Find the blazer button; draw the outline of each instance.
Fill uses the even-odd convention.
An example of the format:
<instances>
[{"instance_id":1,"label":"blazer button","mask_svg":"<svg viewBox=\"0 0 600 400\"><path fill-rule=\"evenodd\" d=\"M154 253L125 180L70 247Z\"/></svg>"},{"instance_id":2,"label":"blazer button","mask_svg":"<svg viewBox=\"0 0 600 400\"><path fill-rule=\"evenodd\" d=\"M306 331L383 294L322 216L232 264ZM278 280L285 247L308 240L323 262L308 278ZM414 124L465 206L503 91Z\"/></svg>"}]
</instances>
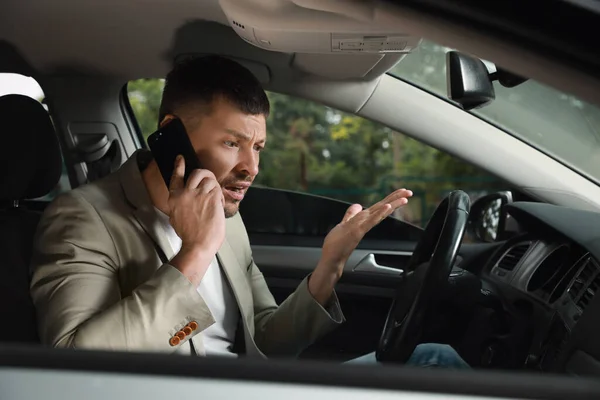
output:
<instances>
[{"instance_id":1,"label":"blazer button","mask_svg":"<svg viewBox=\"0 0 600 400\"><path fill-rule=\"evenodd\" d=\"M173 336L170 340L169 342L171 346L177 346L180 342L181 341L179 337L175 336Z\"/></svg>"},{"instance_id":2,"label":"blazer button","mask_svg":"<svg viewBox=\"0 0 600 400\"><path fill-rule=\"evenodd\" d=\"M184 332L180 330L181 331L179 331L174 335L177 337L181 340L185 339L186 336Z\"/></svg>"},{"instance_id":3,"label":"blazer button","mask_svg":"<svg viewBox=\"0 0 600 400\"><path fill-rule=\"evenodd\" d=\"M182 331L186 334L184 335L189 336L192 332L193 330L188 326L187 326L182 329Z\"/></svg>"},{"instance_id":4,"label":"blazer button","mask_svg":"<svg viewBox=\"0 0 600 400\"><path fill-rule=\"evenodd\" d=\"M192 331L196 330L198 327L198 326L197 322L193 321L189 323L188 322L187 327L191 328Z\"/></svg>"}]
</instances>

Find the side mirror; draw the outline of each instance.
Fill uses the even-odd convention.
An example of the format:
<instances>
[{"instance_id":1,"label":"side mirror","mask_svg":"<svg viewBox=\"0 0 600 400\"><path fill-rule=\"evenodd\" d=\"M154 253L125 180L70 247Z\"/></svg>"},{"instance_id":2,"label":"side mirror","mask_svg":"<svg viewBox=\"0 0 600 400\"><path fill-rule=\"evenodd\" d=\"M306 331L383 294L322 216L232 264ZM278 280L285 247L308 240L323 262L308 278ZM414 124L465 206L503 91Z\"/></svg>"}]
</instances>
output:
<instances>
[{"instance_id":1,"label":"side mirror","mask_svg":"<svg viewBox=\"0 0 600 400\"><path fill-rule=\"evenodd\" d=\"M447 78L448 88L448 97L457 103L465 110L470 110L482 107L492 102L495 98L495 93L493 82L497 80L501 85L509 88L514 87L526 81L527 79L509 72L509 71L496 67L496 72L490 72L484 62L478 58L455 51L449 51L446 55Z\"/></svg>"},{"instance_id":2,"label":"side mirror","mask_svg":"<svg viewBox=\"0 0 600 400\"><path fill-rule=\"evenodd\" d=\"M493 242L497 239L501 239L505 228L506 214L505 205L512 202L512 193L507 191L490 194L478 199L472 204L467 225L467 233L474 240L482 242Z\"/></svg>"}]
</instances>

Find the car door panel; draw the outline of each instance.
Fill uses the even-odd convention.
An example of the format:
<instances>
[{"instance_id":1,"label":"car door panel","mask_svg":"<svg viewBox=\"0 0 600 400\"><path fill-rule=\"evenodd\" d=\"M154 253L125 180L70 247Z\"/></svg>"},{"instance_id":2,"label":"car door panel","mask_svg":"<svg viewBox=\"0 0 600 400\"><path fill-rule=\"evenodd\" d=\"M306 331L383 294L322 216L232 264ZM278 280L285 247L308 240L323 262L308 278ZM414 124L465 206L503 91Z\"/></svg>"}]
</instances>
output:
<instances>
[{"instance_id":1,"label":"car door panel","mask_svg":"<svg viewBox=\"0 0 600 400\"><path fill-rule=\"evenodd\" d=\"M272 293L278 303L284 301L316 267L321 256L321 246L326 235L342 218L349 204L344 202L305 194L265 188L251 188L239 209L248 230L254 260L261 270ZM420 232L420 228L389 218L368 234L348 260L343 276L335 289L347 322L311 346L302 354L302 358L320 358L342 360L350 359L374 350L390 305L395 288L402 277L402 271L409 260Z\"/></svg>"},{"instance_id":2,"label":"car door panel","mask_svg":"<svg viewBox=\"0 0 600 400\"><path fill-rule=\"evenodd\" d=\"M413 251L422 233L419 227L389 217L369 232L349 258L342 277L336 286L336 292L347 322L311 346L303 353L301 357L346 360L374 351L384 324L395 291L399 286ZM240 212L245 222L253 252L253 256L277 302L285 300L314 269L320 260L323 241L326 235L342 218L349 204L341 201L306 194L266 188L251 188L240 208ZM468 269L471 263L480 259L479 254L491 251L490 246L474 244L464 245L456 262L456 267Z\"/></svg>"}]
</instances>

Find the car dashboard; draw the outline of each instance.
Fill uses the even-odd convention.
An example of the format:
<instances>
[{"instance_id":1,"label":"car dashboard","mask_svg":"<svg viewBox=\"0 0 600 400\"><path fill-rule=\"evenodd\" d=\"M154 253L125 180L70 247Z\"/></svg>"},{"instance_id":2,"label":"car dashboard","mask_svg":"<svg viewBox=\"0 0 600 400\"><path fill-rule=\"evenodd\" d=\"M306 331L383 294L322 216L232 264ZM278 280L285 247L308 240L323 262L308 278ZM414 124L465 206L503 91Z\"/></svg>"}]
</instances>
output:
<instances>
[{"instance_id":1,"label":"car dashboard","mask_svg":"<svg viewBox=\"0 0 600 400\"><path fill-rule=\"evenodd\" d=\"M596 296L600 285L600 214L538 203L513 203L506 206L509 218L514 218L520 227L519 233L501 243L481 273L484 295L500 297L508 326L504 332L497 332L494 339L496 352L510 348L527 368L551 372L564 372L580 375L600 375L600 347L595 339L600 333L600 296Z\"/></svg>"}]
</instances>

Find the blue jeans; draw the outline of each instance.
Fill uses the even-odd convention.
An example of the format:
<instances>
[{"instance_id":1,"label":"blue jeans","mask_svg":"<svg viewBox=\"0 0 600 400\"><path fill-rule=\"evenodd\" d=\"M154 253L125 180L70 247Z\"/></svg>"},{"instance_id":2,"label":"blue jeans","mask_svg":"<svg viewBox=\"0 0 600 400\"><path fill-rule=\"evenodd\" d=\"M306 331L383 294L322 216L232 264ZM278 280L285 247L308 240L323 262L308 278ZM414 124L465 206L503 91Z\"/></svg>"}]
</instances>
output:
<instances>
[{"instance_id":1,"label":"blue jeans","mask_svg":"<svg viewBox=\"0 0 600 400\"><path fill-rule=\"evenodd\" d=\"M425 343L417 346L409 359L404 365L423 367L437 367L461 369L471 368L469 366L451 346L442 344L430 343ZM353 364L374 364L378 362L373 352L346 362Z\"/></svg>"}]
</instances>

